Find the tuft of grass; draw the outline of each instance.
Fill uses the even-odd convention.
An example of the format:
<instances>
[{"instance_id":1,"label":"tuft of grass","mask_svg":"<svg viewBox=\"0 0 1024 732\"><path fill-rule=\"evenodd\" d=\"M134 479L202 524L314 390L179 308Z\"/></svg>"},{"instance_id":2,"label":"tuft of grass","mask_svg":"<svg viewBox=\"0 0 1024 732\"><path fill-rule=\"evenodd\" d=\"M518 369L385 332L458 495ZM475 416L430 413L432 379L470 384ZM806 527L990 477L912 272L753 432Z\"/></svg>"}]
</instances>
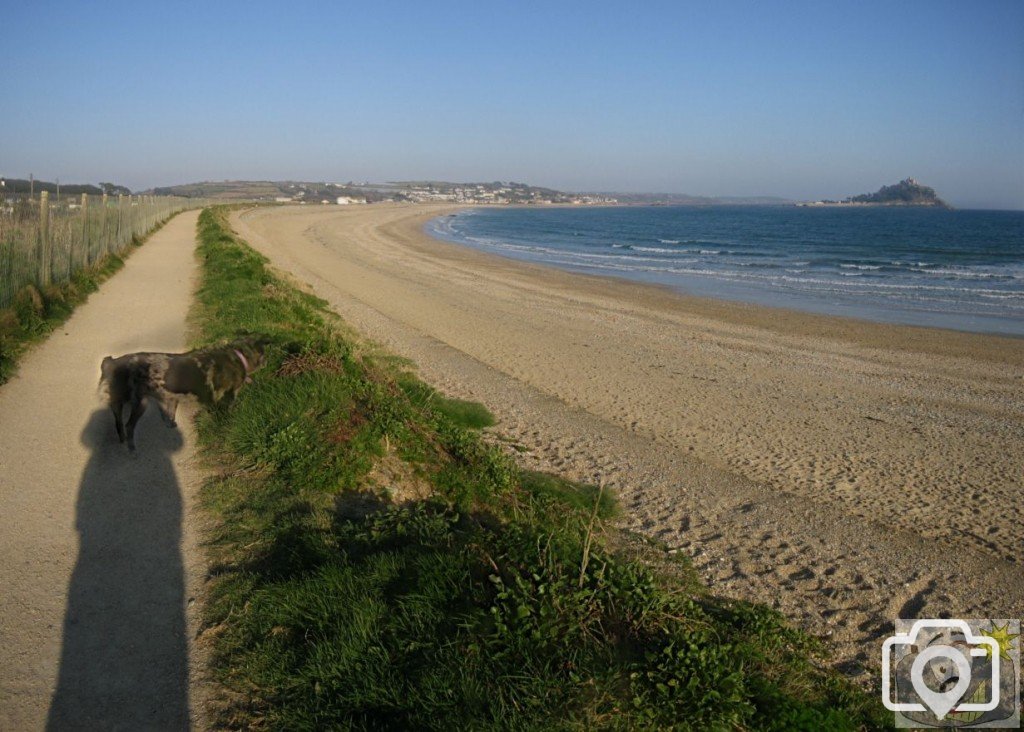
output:
<instances>
[{"instance_id":1,"label":"tuft of grass","mask_svg":"<svg viewBox=\"0 0 1024 732\"><path fill-rule=\"evenodd\" d=\"M397 383L411 401L423 407L428 406L458 426L473 430L480 430L494 425L496 421L492 413L481 403L472 401L446 397L411 374L403 373L397 379Z\"/></svg>"},{"instance_id":2,"label":"tuft of grass","mask_svg":"<svg viewBox=\"0 0 1024 732\"><path fill-rule=\"evenodd\" d=\"M618 513L619 508L613 494L606 490L601 492L598 486L580 484L552 474L525 470L520 472L519 481L520 488L530 494L535 500L547 502L554 506L567 506L578 512L590 511L597 505L596 516L603 520L613 519Z\"/></svg>"},{"instance_id":3,"label":"tuft of grass","mask_svg":"<svg viewBox=\"0 0 1024 732\"><path fill-rule=\"evenodd\" d=\"M452 422L468 429L479 430L495 425L495 419L492 413L483 405L477 402L452 398L441 397L433 407Z\"/></svg>"},{"instance_id":4,"label":"tuft of grass","mask_svg":"<svg viewBox=\"0 0 1024 732\"><path fill-rule=\"evenodd\" d=\"M606 523L616 513L614 498L604 490L518 469L508 453L481 440L479 410L454 409L437 393L351 339L320 301L286 284L228 228L223 209L208 209L199 217L203 276L195 318L201 343L257 332L272 338L267 365L231 405L200 415L199 436L219 470L203 489L203 502L217 522L210 546L216 580L206 612L207 631L214 639L214 672L228 691L218 724L230 728L309 729L860 729L886 726L879 704L820 666L823 649L768 608L715 597L690 579L684 583L621 550L620 534ZM682 576L694 574L681 558Z\"/></svg>"}]
</instances>

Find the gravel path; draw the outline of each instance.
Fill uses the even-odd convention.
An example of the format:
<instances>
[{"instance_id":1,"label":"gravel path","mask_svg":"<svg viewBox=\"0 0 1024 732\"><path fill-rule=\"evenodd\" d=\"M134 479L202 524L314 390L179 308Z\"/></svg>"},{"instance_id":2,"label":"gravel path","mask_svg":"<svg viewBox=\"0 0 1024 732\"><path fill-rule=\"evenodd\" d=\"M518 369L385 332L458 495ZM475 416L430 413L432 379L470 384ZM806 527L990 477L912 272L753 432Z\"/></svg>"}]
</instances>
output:
<instances>
[{"instance_id":1,"label":"gravel path","mask_svg":"<svg viewBox=\"0 0 1024 732\"><path fill-rule=\"evenodd\" d=\"M132 457L117 441L111 416L96 394L100 360L105 355L144 350L182 351L186 345L186 318L197 269L194 253L197 211L178 215L127 260L125 268L88 299L58 331L24 358L18 375L0 391L0 730L69 729L183 729L198 725L196 699L190 699L189 675L197 668L192 647L199 605L193 601L204 574L193 512L199 476L189 412L179 415L180 430L166 430L152 408L138 426L138 456Z\"/></svg>"}]
</instances>

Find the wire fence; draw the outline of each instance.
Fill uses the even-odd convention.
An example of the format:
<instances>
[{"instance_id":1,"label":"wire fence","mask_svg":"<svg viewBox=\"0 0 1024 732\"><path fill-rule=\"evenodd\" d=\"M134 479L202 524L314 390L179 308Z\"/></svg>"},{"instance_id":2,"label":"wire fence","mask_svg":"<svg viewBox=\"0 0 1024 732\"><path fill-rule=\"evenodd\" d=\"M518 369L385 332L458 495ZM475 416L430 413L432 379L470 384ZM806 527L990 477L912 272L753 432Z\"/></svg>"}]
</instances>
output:
<instances>
[{"instance_id":1,"label":"wire fence","mask_svg":"<svg viewBox=\"0 0 1024 732\"><path fill-rule=\"evenodd\" d=\"M122 254L135 239L140 239L176 212L208 204L206 200L158 196L103 196L83 194L60 202L51 201L48 192L42 192L38 199L24 199L0 204L0 310L10 305L19 291L30 285L42 289L67 282L77 271L95 264L109 254Z\"/></svg>"}]
</instances>

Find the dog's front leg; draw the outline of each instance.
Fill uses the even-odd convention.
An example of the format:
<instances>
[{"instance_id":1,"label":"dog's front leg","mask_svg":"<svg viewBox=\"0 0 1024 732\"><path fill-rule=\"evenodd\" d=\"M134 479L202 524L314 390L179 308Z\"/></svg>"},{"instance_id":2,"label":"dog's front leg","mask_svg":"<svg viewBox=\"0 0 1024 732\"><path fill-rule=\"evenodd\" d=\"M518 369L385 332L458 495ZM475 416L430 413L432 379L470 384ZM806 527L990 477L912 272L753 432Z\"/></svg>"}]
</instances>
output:
<instances>
[{"instance_id":1,"label":"dog's front leg","mask_svg":"<svg viewBox=\"0 0 1024 732\"><path fill-rule=\"evenodd\" d=\"M145 411L147 406L145 399L140 399L132 402L132 410L127 425L127 439L129 451L134 452L136 448L134 438L135 427Z\"/></svg>"}]
</instances>

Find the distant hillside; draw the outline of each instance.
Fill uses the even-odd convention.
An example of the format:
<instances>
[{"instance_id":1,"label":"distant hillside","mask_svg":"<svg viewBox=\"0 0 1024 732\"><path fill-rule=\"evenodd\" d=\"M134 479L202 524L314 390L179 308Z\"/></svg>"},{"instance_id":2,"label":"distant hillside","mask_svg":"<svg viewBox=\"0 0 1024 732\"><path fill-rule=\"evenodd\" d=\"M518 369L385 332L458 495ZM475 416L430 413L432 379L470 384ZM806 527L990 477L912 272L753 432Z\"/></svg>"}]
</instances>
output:
<instances>
[{"instance_id":1,"label":"distant hillside","mask_svg":"<svg viewBox=\"0 0 1024 732\"><path fill-rule=\"evenodd\" d=\"M939 198L933 188L921 185L914 178L907 178L894 185L884 186L874 193L854 196L846 200L852 203L866 203L880 205L931 206L945 208L951 208L946 202Z\"/></svg>"},{"instance_id":2,"label":"distant hillside","mask_svg":"<svg viewBox=\"0 0 1024 732\"><path fill-rule=\"evenodd\" d=\"M231 200L272 199L279 196L291 195L286 190L286 183L266 181L226 181L206 181L168 186L156 187L147 192L157 195L172 195L196 198L207 198Z\"/></svg>"},{"instance_id":3,"label":"distant hillside","mask_svg":"<svg viewBox=\"0 0 1024 732\"><path fill-rule=\"evenodd\" d=\"M100 195L104 193L111 195L127 195L132 192L126 187L111 183L87 184L69 184L35 180L7 178L0 177L0 197L8 195L27 195L32 191L37 194L43 191L47 191L56 195L58 191L63 195L78 195L85 193L92 195Z\"/></svg>"},{"instance_id":4,"label":"distant hillside","mask_svg":"<svg viewBox=\"0 0 1024 732\"><path fill-rule=\"evenodd\" d=\"M257 200L312 204L334 203L339 199L347 199L354 203L386 201L441 202L475 204L550 204L559 203L596 205L616 202L607 198L565 193L551 189L512 182L460 183L441 181L395 181L381 184L283 181L209 181L204 182L154 188L146 193L232 200Z\"/></svg>"},{"instance_id":5,"label":"distant hillside","mask_svg":"<svg viewBox=\"0 0 1024 732\"><path fill-rule=\"evenodd\" d=\"M272 201L280 199L288 199L295 202L320 203L325 201L334 203L338 197L356 198L372 202L391 198L372 189L350 183L305 182L295 181L226 181L209 181L153 188L145 192L157 195L172 195L199 198L208 198L226 200L255 200Z\"/></svg>"}]
</instances>

